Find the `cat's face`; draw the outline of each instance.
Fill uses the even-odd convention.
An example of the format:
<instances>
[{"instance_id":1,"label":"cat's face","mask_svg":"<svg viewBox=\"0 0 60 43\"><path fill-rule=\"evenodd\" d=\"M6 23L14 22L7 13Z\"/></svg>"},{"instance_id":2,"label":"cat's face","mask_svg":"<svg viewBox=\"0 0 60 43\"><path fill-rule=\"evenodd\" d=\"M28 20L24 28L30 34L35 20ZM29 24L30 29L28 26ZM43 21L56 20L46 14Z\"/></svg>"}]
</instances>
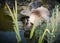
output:
<instances>
[{"instance_id":1,"label":"cat's face","mask_svg":"<svg viewBox=\"0 0 60 43\"><path fill-rule=\"evenodd\" d=\"M36 26L40 25L44 20L45 22L49 21L50 15L49 17L50 14L48 10L49 9L47 9L43 7L39 7L39 8L32 10L28 20L27 28L33 27L31 26L35 24Z\"/></svg>"}]
</instances>

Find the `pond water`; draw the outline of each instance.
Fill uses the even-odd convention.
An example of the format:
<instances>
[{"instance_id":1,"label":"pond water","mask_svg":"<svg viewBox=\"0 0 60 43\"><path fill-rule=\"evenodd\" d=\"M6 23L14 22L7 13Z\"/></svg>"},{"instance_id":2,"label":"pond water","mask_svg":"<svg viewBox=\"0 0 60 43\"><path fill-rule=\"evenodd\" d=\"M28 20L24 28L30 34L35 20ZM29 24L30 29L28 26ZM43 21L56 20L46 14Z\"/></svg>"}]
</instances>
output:
<instances>
[{"instance_id":1,"label":"pond water","mask_svg":"<svg viewBox=\"0 0 60 43\"><path fill-rule=\"evenodd\" d=\"M15 32L8 32L10 31L6 32L1 32L0 30L0 43L17 43L16 36ZM20 31L20 34L22 39L22 43L27 43L25 38L24 37L24 31Z\"/></svg>"}]
</instances>

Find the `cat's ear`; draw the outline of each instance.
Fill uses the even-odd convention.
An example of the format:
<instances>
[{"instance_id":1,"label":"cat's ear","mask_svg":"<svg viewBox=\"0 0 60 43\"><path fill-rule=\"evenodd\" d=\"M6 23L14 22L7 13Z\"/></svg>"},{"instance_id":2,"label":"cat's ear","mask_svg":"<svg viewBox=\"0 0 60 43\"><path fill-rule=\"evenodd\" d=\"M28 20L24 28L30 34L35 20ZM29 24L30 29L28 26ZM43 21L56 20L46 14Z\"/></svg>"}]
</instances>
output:
<instances>
[{"instance_id":1,"label":"cat's ear","mask_svg":"<svg viewBox=\"0 0 60 43\"><path fill-rule=\"evenodd\" d=\"M21 14L26 16L30 16L31 12L30 10L23 10L22 9Z\"/></svg>"}]
</instances>

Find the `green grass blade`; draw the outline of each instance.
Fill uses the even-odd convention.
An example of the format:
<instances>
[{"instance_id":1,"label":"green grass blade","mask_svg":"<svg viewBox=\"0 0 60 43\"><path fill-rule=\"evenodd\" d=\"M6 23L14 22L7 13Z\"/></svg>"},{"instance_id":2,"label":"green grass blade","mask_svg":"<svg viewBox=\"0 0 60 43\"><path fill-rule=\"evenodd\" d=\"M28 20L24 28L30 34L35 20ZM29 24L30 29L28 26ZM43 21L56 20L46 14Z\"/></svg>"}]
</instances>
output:
<instances>
[{"instance_id":1,"label":"green grass blade","mask_svg":"<svg viewBox=\"0 0 60 43\"><path fill-rule=\"evenodd\" d=\"M36 29L36 24L34 24L30 33L30 39L33 37L35 29ZM35 18L34 23L36 23L36 19Z\"/></svg>"},{"instance_id":2,"label":"green grass blade","mask_svg":"<svg viewBox=\"0 0 60 43\"><path fill-rule=\"evenodd\" d=\"M14 16L12 12L7 3L6 4L6 5L8 9L13 20L15 21Z\"/></svg>"},{"instance_id":3,"label":"green grass blade","mask_svg":"<svg viewBox=\"0 0 60 43\"><path fill-rule=\"evenodd\" d=\"M16 37L18 42L19 43L21 42L21 38L19 32L18 24L17 13L17 1L15 0L15 10L13 7L13 13L6 2L6 5L7 7L13 20L14 25L14 29L16 33Z\"/></svg>"}]
</instances>

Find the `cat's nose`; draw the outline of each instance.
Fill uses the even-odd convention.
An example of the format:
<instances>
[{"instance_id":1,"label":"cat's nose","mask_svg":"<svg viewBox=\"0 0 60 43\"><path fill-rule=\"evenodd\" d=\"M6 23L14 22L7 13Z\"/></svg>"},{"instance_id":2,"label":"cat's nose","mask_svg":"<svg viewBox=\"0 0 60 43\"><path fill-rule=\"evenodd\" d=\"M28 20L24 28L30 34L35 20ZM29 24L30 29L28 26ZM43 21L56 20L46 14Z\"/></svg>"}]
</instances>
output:
<instances>
[{"instance_id":1,"label":"cat's nose","mask_svg":"<svg viewBox=\"0 0 60 43\"><path fill-rule=\"evenodd\" d=\"M25 26L25 30L31 30L33 25L33 23L29 23Z\"/></svg>"},{"instance_id":2,"label":"cat's nose","mask_svg":"<svg viewBox=\"0 0 60 43\"><path fill-rule=\"evenodd\" d=\"M33 23L29 22L31 23L27 23L29 24L26 26L31 27L33 26Z\"/></svg>"}]
</instances>

